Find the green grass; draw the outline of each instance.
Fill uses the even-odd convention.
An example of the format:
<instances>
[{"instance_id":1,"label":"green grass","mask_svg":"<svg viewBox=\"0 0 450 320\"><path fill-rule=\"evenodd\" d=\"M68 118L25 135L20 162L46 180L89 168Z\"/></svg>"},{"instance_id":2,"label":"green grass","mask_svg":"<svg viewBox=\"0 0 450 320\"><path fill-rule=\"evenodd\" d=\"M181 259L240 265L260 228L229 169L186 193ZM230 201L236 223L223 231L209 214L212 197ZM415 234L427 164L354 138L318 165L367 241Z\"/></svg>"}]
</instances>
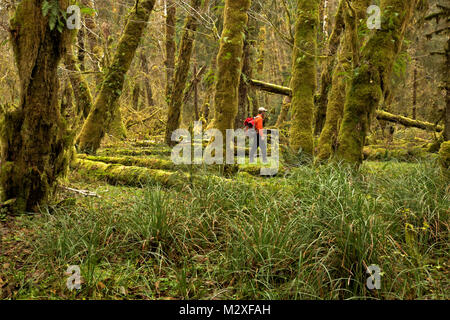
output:
<instances>
[{"instance_id":1,"label":"green grass","mask_svg":"<svg viewBox=\"0 0 450 320\"><path fill-rule=\"evenodd\" d=\"M2 238L5 254L0 256L0 298L151 299L449 299L449 212L450 204L449 185L441 178L438 167L432 162L401 163L387 162L383 163L365 163L358 173L340 166L305 166L294 169L284 177L265 179L238 175L234 184L219 180L205 179L202 185L189 185L179 190L167 189L156 185L134 188L107 185L103 183L84 183L75 175L71 177L72 186L97 192L102 198L76 198L45 209L38 215L7 218L10 229ZM69 265L80 265L83 277L82 290L70 293L65 284L68 276L63 274ZM382 271L381 289L373 291L366 288L366 266L378 264Z\"/></svg>"}]
</instances>

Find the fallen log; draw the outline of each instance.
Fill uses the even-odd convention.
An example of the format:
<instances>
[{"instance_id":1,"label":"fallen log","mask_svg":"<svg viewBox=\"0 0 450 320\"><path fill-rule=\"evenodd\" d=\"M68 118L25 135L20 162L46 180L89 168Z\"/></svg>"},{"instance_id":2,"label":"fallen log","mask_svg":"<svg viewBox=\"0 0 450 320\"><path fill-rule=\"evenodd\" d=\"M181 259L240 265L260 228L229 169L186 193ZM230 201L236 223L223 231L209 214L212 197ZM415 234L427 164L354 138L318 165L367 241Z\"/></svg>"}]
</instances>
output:
<instances>
[{"instance_id":1,"label":"fallen log","mask_svg":"<svg viewBox=\"0 0 450 320\"><path fill-rule=\"evenodd\" d=\"M376 112L376 116L378 120L388 121L389 122L398 123L407 127L413 127L425 130L434 131L440 132L443 131L443 127L438 125L439 126L437 126L432 123L427 122L423 121L415 120L405 117L398 115L392 114L381 110L377 110Z\"/></svg>"},{"instance_id":2,"label":"fallen log","mask_svg":"<svg viewBox=\"0 0 450 320\"><path fill-rule=\"evenodd\" d=\"M412 119L398 115L393 114L380 110L376 110L376 116L378 120L381 120L396 123L403 125L407 127L413 127L425 130L431 131L435 131L439 132L443 131L443 126L436 126L432 123ZM262 82L257 80L250 80L250 82L254 87L267 92L288 96L292 96L292 92L291 88L280 86L274 84Z\"/></svg>"},{"instance_id":3,"label":"fallen log","mask_svg":"<svg viewBox=\"0 0 450 320\"><path fill-rule=\"evenodd\" d=\"M268 92L287 96L291 96L292 95L292 91L290 88L277 85L260 81L258 80L250 79L249 81L250 85L260 90Z\"/></svg>"}]
</instances>

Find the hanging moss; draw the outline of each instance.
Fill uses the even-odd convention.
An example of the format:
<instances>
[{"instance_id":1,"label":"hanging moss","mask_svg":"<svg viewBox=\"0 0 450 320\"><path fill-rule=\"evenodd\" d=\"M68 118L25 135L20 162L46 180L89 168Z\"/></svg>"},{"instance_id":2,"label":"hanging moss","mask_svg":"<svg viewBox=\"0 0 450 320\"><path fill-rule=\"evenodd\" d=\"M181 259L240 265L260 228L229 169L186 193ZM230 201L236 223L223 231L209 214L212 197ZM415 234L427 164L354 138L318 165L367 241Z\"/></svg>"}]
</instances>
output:
<instances>
[{"instance_id":1,"label":"hanging moss","mask_svg":"<svg viewBox=\"0 0 450 320\"><path fill-rule=\"evenodd\" d=\"M415 1L403 0L381 0L382 20L382 30L375 31L363 49L362 56L359 66L354 70L349 90L346 99L343 118L339 133L338 141L337 158L353 164L358 164L362 162L362 152L370 118L375 111L386 89L385 85L389 83L392 67L403 40L406 26L410 18L412 9Z\"/></svg>"},{"instance_id":2,"label":"hanging moss","mask_svg":"<svg viewBox=\"0 0 450 320\"><path fill-rule=\"evenodd\" d=\"M109 128L116 112L118 108L118 100L122 92L125 76L131 64L154 5L155 0L141 0L138 5L131 10L128 18L124 33L120 40L114 57L111 65L105 72L104 78L100 92L91 112L89 115L77 140L79 148L82 152L91 153L95 153L99 147L102 139Z\"/></svg>"},{"instance_id":3,"label":"hanging moss","mask_svg":"<svg viewBox=\"0 0 450 320\"><path fill-rule=\"evenodd\" d=\"M290 131L290 147L297 153L301 149L304 154L311 156L313 155L313 130L314 96L316 88L316 56L317 46L316 41L319 22L319 0L299 0L298 2L296 27L291 81L292 95L291 111L292 115L292 125Z\"/></svg>"},{"instance_id":4,"label":"hanging moss","mask_svg":"<svg viewBox=\"0 0 450 320\"><path fill-rule=\"evenodd\" d=\"M234 123L238 108L238 90L241 74L244 37L244 30L248 20L247 12L250 6L250 0L226 0L224 11L224 24L217 61L217 76L216 80L214 101L215 115L212 127L221 131L224 136L226 136L226 129L234 129Z\"/></svg>"}]
</instances>

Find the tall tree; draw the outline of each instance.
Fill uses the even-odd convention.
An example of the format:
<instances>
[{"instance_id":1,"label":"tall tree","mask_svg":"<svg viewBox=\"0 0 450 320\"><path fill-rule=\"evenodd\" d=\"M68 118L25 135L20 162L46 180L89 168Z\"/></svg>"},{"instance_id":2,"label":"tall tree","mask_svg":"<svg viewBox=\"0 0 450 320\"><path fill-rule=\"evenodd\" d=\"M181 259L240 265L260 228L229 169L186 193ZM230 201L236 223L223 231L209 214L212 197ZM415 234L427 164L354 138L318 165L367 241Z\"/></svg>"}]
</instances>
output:
<instances>
[{"instance_id":1,"label":"tall tree","mask_svg":"<svg viewBox=\"0 0 450 320\"><path fill-rule=\"evenodd\" d=\"M313 155L313 128L314 96L316 88L316 70L317 32L319 24L319 0L298 0L296 29L295 36L292 69L291 87L293 92L291 105L292 115L292 125L290 131L290 147L297 153L300 149L306 154Z\"/></svg>"},{"instance_id":2,"label":"tall tree","mask_svg":"<svg viewBox=\"0 0 450 320\"><path fill-rule=\"evenodd\" d=\"M198 11L202 1L200 0L191 0L191 10L185 21L184 30L177 57L174 76L172 80L173 82L168 99L169 106L167 123L166 128L165 142L169 145L176 143L171 140L172 132L179 128L181 119L181 111L183 108L183 94L185 89L190 67L190 64L193 51L196 31L199 23L198 20Z\"/></svg>"},{"instance_id":3,"label":"tall tree","mask_svg":"<svg viewBox=\"0 0 450 320\"><path fill-rule=\"evenodd\" d=\"M251 0L226 0L225 2L223 31L221 37L219 51L217 58L217 77L215 87L214 103L215 107L215 116L212 126L220 131L225 135L227 129L233 129L235 120L238 110L239 90L239 86L242 68L242 61L244 41L244 31L248 21L248 16L247 11L250 9Z\"/></svg>"},{"instance_id":4,"label":"tall tree","mask_svg":"<svg viewBox=\"0 0 450 320\"><path fill-rule=\"evenodd\" d=\"M377 108L390 81L393 64L402 44L406 28L410 19L416 1L404 0L381 0L382 18L381 30L374 30L372 35L363 49L361 59L354 71L346 98L343 118L338 137L338 146L336 156L340 159L350 163L358 164L362 162L362 152L371 116Z\"/></svg>"},{"instance_id":5,"label":"tall tree","mask_svg":"<svg viewBox=\"0 0 450 320\"><path fill-rule=\"evenodd\" d=\"M171 94L171 89L175 67L175 60L176 44L175 40L176 28L176 6L174 0L166 0L165 3L166 20L165 33L165 44L166 58L164 63L166 70L166 97L169 98Z\"/></svg>"},{"instance_id":6,"label":"tall tree","mask_svg":"<svg viewBox=\"0 0 450 320\"><path fill-rule=\"evenodd\" d=\"M322 131L321 131L318 145L317 160L322 161L327 161L337 148L337 140L339 128L342 119L345 101L347 85L347 75L352 71L352 60L354 64L359 59L358 32L360 21L365 21L366 10L370 4L370 0L353 0L341 5L340 9L344 18L345 26L344 34L342 38L335 67L332 74L332 79L331 88L327 99L326 116L325 123ZM353 59L354 54L358 55L358 59Z\"/></svg>"},{"instance_id":7,"label":"tall tree","mask_svg":"<svg viewBox=\"0 0 450 320\"><path fill-rule=\"evenodd\" d=\"M2 189L1 200L14 203L13 208L18 211L36 211L41 204L45 204L58 178L65 173L68 164L70 149L72 145L73 137L61 115L58 99L58 91L59 83L57 73L57 68L69 45L72 33L63 25L64 19L51 11L44 17L43 10L43 1L29 0L22 0L18 5L14 16L11 20L10 37L20 80L20 104L12 110L0 110L1 120L1 167L0 176ZM56 13L60 9L65 11L69 4L69 0L60 0L51 4L57 6ZM60 21L57 28L54 21Z\"/></svg>"},{"instance_id":8,"label":"tall tree","mask_svg":"<svg viewBox=\"0 0 450 320\"><path fill-rule=\"evenodd\" d=\"M130 11L124 33L120 40L114 57L112 63L105 72L104 79L100 92L91 112L88 117L78 138L79 150L88 153L95 153L99 147L102 139L109 128L115 115L118 113L118 100L122 92L125 76L129 69L146 26L154 6L155 0L142 0L137 2L135 7Z\"/></svg>"}]
</instances>

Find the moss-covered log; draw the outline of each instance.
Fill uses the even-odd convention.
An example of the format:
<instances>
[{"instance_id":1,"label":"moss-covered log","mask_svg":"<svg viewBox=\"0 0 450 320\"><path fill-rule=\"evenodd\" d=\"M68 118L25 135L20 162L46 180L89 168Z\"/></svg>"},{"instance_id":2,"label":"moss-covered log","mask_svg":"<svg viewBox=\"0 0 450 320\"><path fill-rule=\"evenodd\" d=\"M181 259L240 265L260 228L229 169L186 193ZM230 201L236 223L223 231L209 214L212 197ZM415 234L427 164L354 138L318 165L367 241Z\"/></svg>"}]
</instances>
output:
<instances>
[{"instance_id":1,"label":"moss-covered log","mask_svg":"<svg viewBox=\"0 0 450 320\"><path fill-rule=\"evenodd\" d=\"M398 115L393 114L380 110L376 110L376 116L378 120L386 121L396 123L403 125L407 127L413 127L425 130L431 131L442 132L444 127L435 124L423 121L416 120Z\"/></svg>"},{"instance_id":2,"label":"moss-covered log","mask_svg":"<svg viewBox=\"0 0 450 320\"><path fill-rule=\"evenodd\" d=\"M103 180L111 184L120 184L130 186L141 186L147 184L160 184L169 187L179 186L189 183L189 178L186 173L178 172L170 172L162 170L152 169L134 166L125 166L118 164L110 164L102 162L79 159L71 163L71 167L83 176L94 178L98 180Z\"/></svg>"},{"instance_id":3,"label":"moss-covered log","mask_svg":"<svg viewBox=\"0 0 450 320\"><path fill-rule=\"evenodd\" d=\"M390 83L391 72L397 54L403 42L406 27L410 19L416 1L404 0L381 0L382 21L381 30L376 30L363 48L362 57L359 66L354 70L345 103L343 120L339 131L337 157L349 163L358 164L362 162L362 152L371 115L375 112L386 89L386 85Z\"/></svg>"},{"instance_id":4,"label":"moss-covered log","mask_svg":"<svg viewBox=\"0 0 450 320\"><path fill-rule=\"evenodd\" d=\"M163 159L159 157L148 158L150 157L141 158L130 156L124 157L102 156L92 156L84 154L78 154L77 159L89 160L92 161L108 163L113 164L120 164L126 166L135 166L148 168L152 169L171 170L176 170L176 165L171 160Z\"/></svg>"},{"instance_id":5,"label":"moss-covered log","mask_svg":"<svg viewBox=\"0 0 450 320\"><path fill-rule=\"evenodd\" d=\"M224 136L226 135L226 129L234 129L234 124L238 109L238 91L242 68L242 62L244 38L244 31L248 21L248 17L247 12L250 7L250 0L226 0L224 11L224 26L220 41L219 52L217 58L217 74L215 86L214 104L215 108L215 114L212 126L221 131Z\"/></svg>"},{"instance_id":6,"label":"moss-covered log","mask_svg":"<svg viewBox=\"0 0 450 320\"><path fill-rule=\"evenodd\" d=\"M45 204L58 178L66 172L67 167L73 141L73 135L68 130L67 125L61 114L58 99L58 91L59 83L57 73L57 69L61 59L67 51L73 33L64 27L61 32L56 28L50 29L49 16L43 17L42 1L28 0L22 0L17 6L16 12L10 22L10 41L14 50L14 54L20 80L20 102L17 108L6 110L2 107L0 111L1 149L1 158L0 179L2 190L1 201L15 202L11 210L24 211L37 211L40 205ZM69 5L69 0L58 0L56 4L64 11Z\"/></svg>"},{"instance_id":7,"label":"moss-covered log","mask_svg":"<svg viewBox=\"0 0 450 320\"><path fill-rule=\"evenodd\" d=\"M167 97L168 103L168 116L166 126L166 131L165 140L168 145L173 145L177 143L171 140L172 134L180 125L181 115L181 111L183 108L183 94L186 87L186 83L190 67L190 62L193 50L196 30L198 26L198 19L197 14L201 4L201 0L191 0L191 11L185 22L183 35L181 41L176 64L172 87L170 91L170 95Z\"/></svg>"},{"instance_id":8,"label":"moss-covered log","mask_svg":"<svg viewBox=\"0 0 450 320\"><path fill-rule=\"evenodd\" d=\"M249 79L249 83L254 87L260 90L271 93L283 95L288 96L292 96L292 92L291 88L286 87L277 85L275 84L265 82L253 79Z\"/></svg>"},{"instance_id":9,"label":"moss-covered log","mask_svg":"<svg viewBox=\"0 0 450 320\"><path fill-rule=\"evenodd\" d=\"M100 92L92 110L89 115L77 140L79 148L82 152L91 153L95 153L99 147L102 139L107 131L108 131L114 116L118 108L118 100L122 92L125 76L129 69L146 26L155 2L155 0L144 0L137 3L138 5L130 11L124 33L120 40L111 65L105 72L104 79Z\"/></svg>"},{"instance_id":10,"label":"moss-covered log","mask_svg":"<svg viewBox=\"0 0 450 320\"><path fill-rule=\"evenodd\" d=\"M317 33L319 26L319 0L298 0L296 28L292 64L292 73L291 86L293 95L291 104L292 124L290 131L290 145L294 152L298 152L301 149L304 154L313 156L313 129L314 97L316 86L316 75Z\"/></svg>"}]
</instances>

